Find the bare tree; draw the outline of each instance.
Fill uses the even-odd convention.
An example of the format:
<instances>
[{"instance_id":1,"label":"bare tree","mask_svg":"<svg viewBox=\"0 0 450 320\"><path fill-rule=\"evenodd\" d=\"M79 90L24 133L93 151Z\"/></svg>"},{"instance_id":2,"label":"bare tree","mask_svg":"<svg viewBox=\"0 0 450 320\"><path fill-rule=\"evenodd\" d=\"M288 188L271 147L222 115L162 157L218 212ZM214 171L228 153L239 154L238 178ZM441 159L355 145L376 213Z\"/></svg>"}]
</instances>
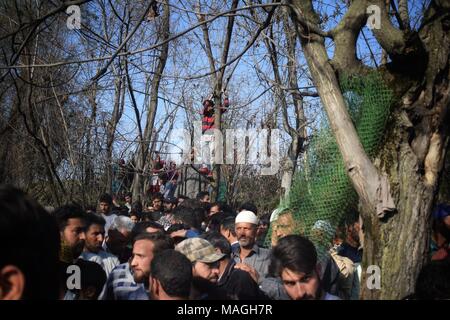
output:
<instances>
[{"instance_id":1,"label":"bare tree","mask_svg":"<svg viewBox=\"0 0 450 320\"><path fill-rule=\"evenodd\" d=\"M349 176L360 198L365 231L363 266L376 265L381 268L381 290L371 290L363 285L362 298L374 298L397 299L413 292L416 278L423 264L427 261L428 247L429 218L448 141L448 131L443 124L448 121L449 87L449 33L443 22L448 20L448 5L440 1L431 1L425 12L419 31L409 32L396 28L389 18L384 1L354 1L334 30L324 32L319 25L319 17L313 8L312 1L290 1L292 18L296 24L296 29L313 79L335 136ZM356 50L357 37L367 20L366 10L370 3L378 6L381 13L381 28L372 30L377 41L388 54L392 62L378 70L390 88L394 91L396 100L383 147L373 163L369 158L362 147L345 105L337 75L347 73L363 75L370 69L357 59ZM330 60L324 44L324 37L330 37L335 43L334 57Z\"/></svg>"},{"instance_id":2,"label":"bare tree","mask_svg":"<svg viewBox=\"0 0 450 320\"><path fill-rule=\"evenodd\" d=\"M145 169L147 159L149 155L149 143L153 137L154 127L154 123L157 111L159 86L168 57L169 44L168 40L170 36L170 10L169 3L167 0L162 7L164 7L160 29L161 37L161 42L163 42L155 71L151 84L150 95L148 107L147 120L143 135L144 144L140 145L136 154L135 165L137 171L134 176L132 189L133 197L143 199L144 197L144 185L143 177L141 174Z\"/></svg>"}]
</instances>

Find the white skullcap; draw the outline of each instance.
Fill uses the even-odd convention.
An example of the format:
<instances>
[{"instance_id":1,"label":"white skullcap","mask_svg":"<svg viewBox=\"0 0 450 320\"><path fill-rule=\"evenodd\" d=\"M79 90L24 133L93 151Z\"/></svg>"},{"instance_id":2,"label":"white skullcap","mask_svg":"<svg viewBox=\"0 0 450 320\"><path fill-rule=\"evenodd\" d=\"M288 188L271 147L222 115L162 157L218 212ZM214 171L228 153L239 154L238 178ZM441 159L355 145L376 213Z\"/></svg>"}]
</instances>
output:
<instances>
[{"instance_id":1,"label":"white skullcap","mask_svg":"<svg viewBox=\"0 0 450 320\"><path fill-rule=\"evenodd\" d=\"M281 210L277 208L277 209L274 210L271 214L270 219L270 223L271 223L277 220L279 216L279 215L282 210Z\"/></svg>"},{"instance_id":2,"label":"white skullcap","mask_svg":"<svg viewBox=\"0 0 450 320\"><path fill-rule=\"evenodd\" d=\"M235 224L240 223L249 223L257 225L258 223L258 219L256 215L253 212L245 210L243 211L242 211L237 215L235 220Z\"/></svg>"}]
</instances>

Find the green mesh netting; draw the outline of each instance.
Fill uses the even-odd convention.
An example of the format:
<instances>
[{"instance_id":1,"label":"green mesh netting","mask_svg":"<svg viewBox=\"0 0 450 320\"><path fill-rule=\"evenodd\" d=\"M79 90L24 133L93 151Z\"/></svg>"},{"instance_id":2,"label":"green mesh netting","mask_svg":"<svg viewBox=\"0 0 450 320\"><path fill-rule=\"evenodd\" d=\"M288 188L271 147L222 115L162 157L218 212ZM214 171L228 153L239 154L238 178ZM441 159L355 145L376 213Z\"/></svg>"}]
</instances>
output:
<instances>
[{"instance_id":1,"label":"green mesh netting","mask_svg":"<svg viewBox=\"0 0 450 320\"><path fill-rule=\"evenodd\" d=\"M269 247L272 241L272 236L276 238L276 234L283 235L294 233L305 235L316 245L319 262L323 262L327 259L337 227L351 209L356 207L358 198L345 171L344 164L335 139L329 127L326 115L323 113L323 120L317 133L312 136L301 160L288 197L282 201L277 209L279 213L277 220L271 222L266 242ZM363 146L368 155L373 157L381 140L391 104L392 93L377 73L372 73L364 77L356 76L346 76L341 79L341 88L351 116Z\"/></svg>"}]
</instances>

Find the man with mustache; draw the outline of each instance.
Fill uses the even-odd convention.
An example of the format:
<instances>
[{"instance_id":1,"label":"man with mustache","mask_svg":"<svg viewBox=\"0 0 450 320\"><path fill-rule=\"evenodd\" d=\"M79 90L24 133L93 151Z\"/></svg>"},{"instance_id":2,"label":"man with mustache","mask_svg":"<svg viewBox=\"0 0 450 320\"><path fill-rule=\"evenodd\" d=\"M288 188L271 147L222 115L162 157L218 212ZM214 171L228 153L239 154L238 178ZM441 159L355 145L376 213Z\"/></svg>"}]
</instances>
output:
<instances>
[{"instance_id":1,"label":"man with mustache","mask_svg":"<svg viewBox=\"0 0 450 320\"><path fill-rule=\"evenodd\" d=\"M133 251L130 263L131 269L133 273L133 278L136 283L143 283L147 286L150 273L150 266L154 256L167 249L173 249L173 241L163 233L158 232L154 233L142 233L134 238Z\"/></svg>"},{"instance_id":2,"label":"man with mustache","mask_svg":"<svg viewBox=\"0 0 450 320\"><path fill-rule=\"evenodd\" d=\"M192 264L192 275L193 277L191 295L189 298L192 300L207 300L211 299L216 300L221 300L226 298L226 291L217 286L220 273L220 261L225 255L217 252L211 243L204 239L200 238L189 238L181 242L176 246L175 250L185 255L189 259Z\"/></svg>"},{"instance_id":3,"label":"man with mustache","mask_svg":"<svg viewBox=\"0 0 450 320\"><path fill-rule=\"evenodd\" d=\"M284 289L289 297L293 300L340 300L339 298L324 291L319 274L319 269L317 263L317 253L313 243L309 240L299 235L287 235L279 240L278 243L272 250L270 269L270 273L281 279Z\"/></svg>"},{"instance_id":4,"label":"man with mustache","mask_svg":"<svg viewBox=\"0 0 450 320\"><path fill-rule=\"evenodd\" d=\"M251 273L256 270L258 282L261 282L266 276L268 272L270 250L259 247L256 243L256 238L258 222L257 216L252 211L243 210L236 216L235 223L235 228L237 240L239 241L239 248L233 252L232 257L236 263L236 267Z\"/></svg>"},{"instance_id":5,"label":"man with mustache","mask_svg":"<svg viewBox=\"0 0 450 320\"><path fill-rule=\"evenodd\" d=\"M80 257L85 260L97 263L103 268L107 276L108 276L115 267L120 264L119 259L114 255L103 250L102 244L105 238L105 221L103 217L94 213L86 215L86 219L85 244L83 252Z\"/></svg>"}]
</instances>

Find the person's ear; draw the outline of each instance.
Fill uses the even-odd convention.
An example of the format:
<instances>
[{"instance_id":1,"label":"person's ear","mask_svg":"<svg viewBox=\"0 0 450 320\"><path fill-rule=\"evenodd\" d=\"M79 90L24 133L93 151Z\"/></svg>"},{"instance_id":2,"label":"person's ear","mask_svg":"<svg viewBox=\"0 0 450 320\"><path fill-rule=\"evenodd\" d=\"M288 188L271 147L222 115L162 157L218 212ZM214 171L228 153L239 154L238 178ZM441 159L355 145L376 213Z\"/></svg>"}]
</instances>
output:
<instances>
[{"instance_id":1,"label":"person's ear","mask_svg":"<svg viewBox=\"0 0 450 320\"><path fill-rule=\"evenodd\" d=\"M25 287L25 277L21 270L17 267L12 265L7 265L0 270L0 300L19 300L22 298Z\"/></svg>"}]
</instances>

